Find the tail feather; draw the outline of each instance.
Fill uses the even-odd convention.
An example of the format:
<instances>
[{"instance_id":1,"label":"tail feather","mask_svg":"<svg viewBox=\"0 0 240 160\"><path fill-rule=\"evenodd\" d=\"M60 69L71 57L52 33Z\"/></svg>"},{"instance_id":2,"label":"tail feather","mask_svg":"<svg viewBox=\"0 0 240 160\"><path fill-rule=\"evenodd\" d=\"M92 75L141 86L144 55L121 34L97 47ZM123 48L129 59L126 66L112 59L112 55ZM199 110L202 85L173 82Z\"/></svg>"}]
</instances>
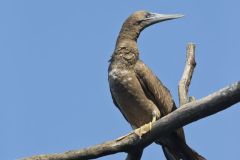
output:
<instances>
[{"instance_id":1,"label":"tail feather","mask_svg":"<svg viewBox=\"0 0 240 160\"><path fill-rule=\"evenodd\" d=\"M176 160L177 158L177 156L176 155L171 153L168 149L167 147L162 147L164 154L167 160Z\"/></svg>"},{"instance_id":2,"label":"tail feather","mask_svg":"<svg viewBox=\"0 0 240 160\"><path fill-rule=\"evenodd\" d=\"M202 156L197 153L197 152L192 149L185 143L180 146L179 146L171 147L173 148L162 146L164 154L167 159L168 160L207 160Z\"/></svg>"},{"instance_id":3,"label":"tail feather","mask_svg":"<svg viewBox=\"0 0 240 160\"><path fill-rule=\"evenodd\" d=\"M168 160L207 160L202 156L200 155L195 151L189 147L186 143L185 139L183 139L177 132L173 132L169 134L156 141L157 144L161 144L163 149L164 154L167 159Z\"/></svg>"}]
</instances>

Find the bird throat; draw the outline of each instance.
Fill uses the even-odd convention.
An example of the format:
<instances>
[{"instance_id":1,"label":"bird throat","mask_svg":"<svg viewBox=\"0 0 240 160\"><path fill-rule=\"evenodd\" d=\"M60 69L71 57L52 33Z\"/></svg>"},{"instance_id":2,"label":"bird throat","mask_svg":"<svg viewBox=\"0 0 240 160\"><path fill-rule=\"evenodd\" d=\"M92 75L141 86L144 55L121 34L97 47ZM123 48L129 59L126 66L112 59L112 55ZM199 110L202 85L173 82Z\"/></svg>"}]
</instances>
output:
<instances>
[{"instance_id":1,"label":"bird throat","mask_svg":"<svg viewBox=\"0 0 240 160\"><path fill-rule=\"evenodd\" d=\"M111 62L115 61L116 62L121 63L121 65L125 65L127 67L134 66L139 58L139 52L137 46L137 42L133 40L127 39L122 39L120 40L119 40L115 47L114 54L112 56Z\"/></svg>"}]
</instances>

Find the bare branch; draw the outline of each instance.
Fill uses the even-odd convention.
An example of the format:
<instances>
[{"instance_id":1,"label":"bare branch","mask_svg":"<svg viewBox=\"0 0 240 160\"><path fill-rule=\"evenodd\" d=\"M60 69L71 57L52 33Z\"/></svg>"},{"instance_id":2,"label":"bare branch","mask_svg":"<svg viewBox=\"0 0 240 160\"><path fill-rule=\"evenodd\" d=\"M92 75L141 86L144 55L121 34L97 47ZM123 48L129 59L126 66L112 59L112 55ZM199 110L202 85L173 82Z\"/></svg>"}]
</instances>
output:
<instances>
[{"instance_id":1,"label":"bare branch","mask_svg":"<svg viewBox=\"0 0 240 160\"><path fill-rule=\"evenodd\" d=\"M162 135L195 121L208 116L216 113L223 110L240 101L240 81L239 81L218 91L207 96L197 101L192 102L186 104L155 122L151 131L145 135L140 139L136 134L132 133L125 137L119 140L109 141L95 146L80 150L71 151L63 153L57 154L41 155L22 159L24 160L81 160L97 158L103 156L113 154L119 152L130 152L134 149L138 148L143 148L154 142L155 139Z\"/></svg>"},{"instance_id":2,"label":"bare branch","mask_svg":"<svg viewBox=\"0 0 240 160\"><path fill-rule=\"evenodd\" d=\"M189 102L188 93L188 91L191 80L194 70L194 69L196 65L195 58L195 44L191 43L190 42L187 46L187 51L186 62L183 74L179 83L178 89L179 95L179 100L180 106L181 106Z\"/></svg>"}]
</instances>

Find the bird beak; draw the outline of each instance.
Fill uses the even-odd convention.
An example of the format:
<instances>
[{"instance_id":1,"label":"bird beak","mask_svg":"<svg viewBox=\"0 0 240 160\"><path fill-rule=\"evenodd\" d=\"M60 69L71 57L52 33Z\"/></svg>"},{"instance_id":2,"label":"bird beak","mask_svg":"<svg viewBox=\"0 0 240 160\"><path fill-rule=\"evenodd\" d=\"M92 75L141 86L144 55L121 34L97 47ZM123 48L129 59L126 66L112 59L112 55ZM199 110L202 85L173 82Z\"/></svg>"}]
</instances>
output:
<instances>
[{"instance_id":1,"label":"bird beak","mask_svg":"<svg viewBox=\"0 0 240 160\"><path fill-rule=\"evenodd\" d=\"M150 16L144 19L144 20L147 24L147 26L160 22L164 21L169 20L180 18L184 16L185 15L179 14L162 14L154 13L150 13Z\"/></svg>"}]
</instances>

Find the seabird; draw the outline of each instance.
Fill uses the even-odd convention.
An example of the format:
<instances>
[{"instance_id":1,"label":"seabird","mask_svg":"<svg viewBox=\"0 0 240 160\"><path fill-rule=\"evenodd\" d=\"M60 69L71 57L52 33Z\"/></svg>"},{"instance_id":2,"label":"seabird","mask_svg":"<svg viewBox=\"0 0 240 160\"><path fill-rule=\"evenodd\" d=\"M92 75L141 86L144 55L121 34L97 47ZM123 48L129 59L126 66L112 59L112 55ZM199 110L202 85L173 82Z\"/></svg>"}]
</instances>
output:
<instances>
[{"instance_id":1,"label":"seabird","mask_svg":"<svg viewBox=\"0 0 240 160\"><path fill-rule=\"evenodd\" d=\"M110 63L108 71L108 79L111 93L114 104L115 104L132 127L134 129L141 128L135 131L140 137L151 129L152 122L168 114L176 109L176 106L169 91L151 70L150 68L139 59L139 51L137 45L137 40L142 30L151 25L168 20L176 19L184 16L180 14L164 14L152 13L145 11L137 11L128 17L124 23L119 34L113 54L110 60ZM162 145L163 150L167 160L203 160L205 159L186 144L183 128L180 128L156 140L156 143Z\"/></svg>"}]
</instances>

